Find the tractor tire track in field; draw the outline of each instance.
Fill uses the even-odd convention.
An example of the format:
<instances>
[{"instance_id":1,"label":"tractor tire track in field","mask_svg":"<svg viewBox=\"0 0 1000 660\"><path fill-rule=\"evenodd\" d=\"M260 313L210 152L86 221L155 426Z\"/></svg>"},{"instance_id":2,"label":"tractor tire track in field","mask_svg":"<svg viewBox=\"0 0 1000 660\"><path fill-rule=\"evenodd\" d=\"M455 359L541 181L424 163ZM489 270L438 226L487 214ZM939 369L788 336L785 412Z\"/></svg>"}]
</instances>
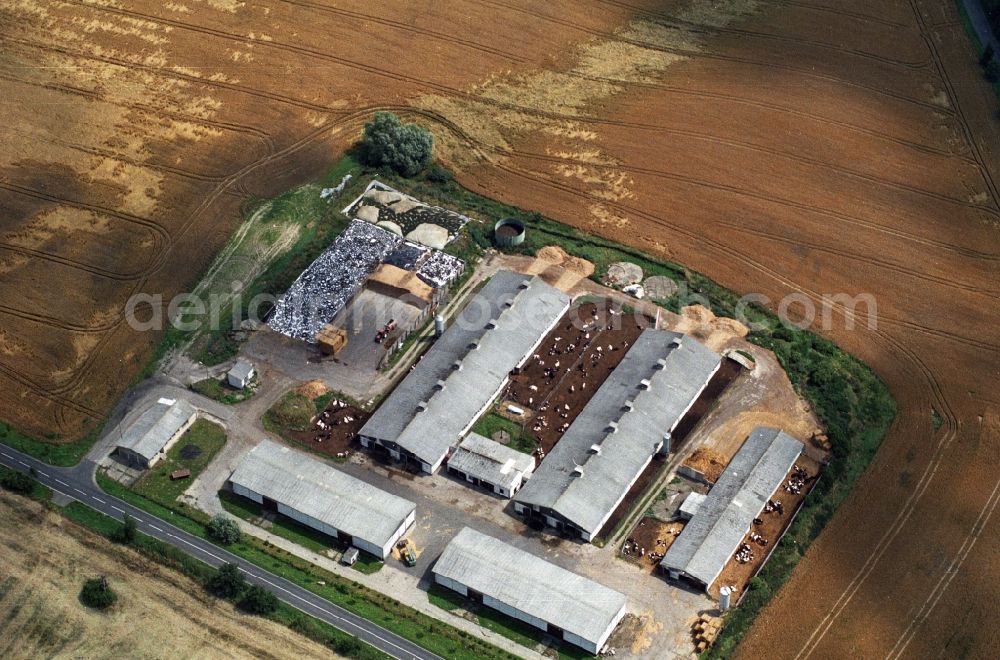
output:
<instances>
[{"instance_id":1,"label":"tractor tire track in field","mask_svg":"<svg viewBox=\"0 0 1000 660\"><path fill-rule=\"evenodd\" d=\"M649 17L665 25L686 30L693 33L709 33L726 34L785 42L799 45L803 45L822 50L829 50L872 60L891 65L912 69L924 69L932 63L929 57L921 62L911 62L889 58L865 51L829 43L825 41L798 36L785 35L746 29L712 25L681 19L661 13L648 11L634 6L612 0L598 0L605 4L633 11L636 15Z\"/></svg>"},{"instance_id":2,"label":"tractor tire track in field","mask_svg":"<svg viewBox=\"0 0 1000 660\"><path fill-rule=\"evenodd\" d=\"M804 247L814 251L835 255L849 260L871 265L906 276L962 290L996 300L1000 300L1000 291L985 289L975 285L963 283L945 277L932 275L908 268L899 264L870 256L864 256L845 250L812 242L806 242L800 239L779 235L765 230L752 228L734 223L723 221L717 221L713 223L728 228L732 230L788 245ZM995 348L1000 351L1000 346Z\"/></svg>"},{"instance_id":3,"label":"tractor tire track in field","mask_svg":"<svg viewBox=\"0 0 1000 660\"><path fill-rule=\"evenodd\" d=\"M483 97L468 93L445 85L395 73L330 55L321 51L288 45L273 41L259 43L260 44L293 51L299 54L309 55L334 61L353 68L360 68L366 71L426 87L442 93L476 102L493 104L497 105L496 101L483 99ZM174 27L201 31L232 40L243 42L244 38L238 35L208 28L203 28L167 19L161 20ZM517 111L547 117L565 119L585 119L574 115L541 112L534 108L525 107L510 103L502 106ZM950 152L923 145L918 145L898 140L867 128L868 132L895 142L899 142L921 150L948 156L957 156ZM566 74L580 78L615 84L636 84L640 86L644 84L586 75L571 72ZM634 42L622 39L615 35L598 31L591 31L600 36L619 41L624 41L652 49L673 51L642 42ZM646 124L634 124L616 123L619 125L656 130L665 130L665 127ZM114 13L134 14L144 19L156 22L158 17L121 10ZM595 117L585 118L595 123L614 123ZM71 4L81 4L82 6L93 7L93 5L77 0L70 0ZM947 113L950 111L933 104L924 104L934 107L936 111ZM805 113L806 115L818 120L833 123L823 118ZM321 106L318 110L330 112L335 110ZM700 51L684 51L689 55L697 55ZM556 22L579 27L567 22L551 19ZM647 84L653 88L662 88L655 83ZM284 97L287 102L298 103L290 98ZM533 13L533 14L544 18L543 14ZM876 89L880 94L885 90ZM909 102L916 100L906 97ZM100 8L110 11L110 8ZM744 101L749 103L753 101Z\"/></svg>"},{"instance_id":4,"label":"tractor tire track in field","mask_svg":"<svg viewBox=\"0 0 1000 660\"><path fill-rule=\"evenodd\" d=\"M12 37L3 37L2 39L27 47L59 53L69 59L83 59L100 62L121 68L138 70L162 77L183 81L198 85L231 91L240 94L266 99L312 111L327 112L333 109L329 106L257 88L248 87L233 83L193 75L160 66L149 65L115 57L106 54L90 53L83 51L78 51L54 44L45 44Z\"/></svg>"},{"instance_id":5,"label":"tractor tire track in field","mask_svg":"<svg viewBox=\"0 0 1000 660\"><path fill-rule=\"evenodd\" d=\"M244 134L249 135L261 141L266 151L274 149L272 137L265 132L250 126L217 121L170 111L143 104L125 102L121 100L108 100L99 93L86 89L58 83L44 83L36 81L28 81L0 73L0 79L28 86L39 87L67 94L79 95L89 99L114 105L150 115L168 118L175 121L201 125L218 130Z\"/></svg>"},{"instance_id":6,"label":"tractor tire track in field","mask_svg":"<svg viewBox=\"0 0 1000 660\"><path fill-rule=\"evenodd\" d=\"M930 102L887 91L884 87L867 86L851 81L816 73L808 68L760 62L698 51L663 47L635 40L626 39L614 34L593 30L522 8L513 7L491 0L487 0L486 4L535 16L539 18L612 40L654 50L691 57L703 57L751 64L770 68L791 70L806 76L830 80L844 85L862 88L874 93L893 97L905 102L933 109L940 114L949 114L950 110ZM419 87L451 95L467 97L467 93L446 85L391 71L312 48L272 40L254 42L258 47L280 50L303 56L312 57L401 82L411 83ZM115 7L93 5L81 0L64 0L67 4L85 7L101 12L130 17L241 43L246 43L246 38L240 35L224 31Z\"/></svg>"},{"instance_id":7,"label":"tractor tire track in field","mask_svg":"<svg viewBox=\"0 0 1000 660\"><path fill-rule=\"evenodd\" d=\"M143 227L152 233L155 243L155 252L171 244L171 235L163 226L151 220L121 211L112 209L35 190L31 188L19 185L0 178L0 187L14 193L36 199L50 202L92 212L100 215L104 215Z\"/></svg>"},{"instance_id":8,"label":"tractor tire track in field","mask_svg":"<svg viewBox=\"0 0 1000 660\"><path fill-rule=\"evenodd\" d=\"M985 505L980 511L975 523L950 564L907 627L899 639L887 655L887 659L895 658L900 659L920 627L934 609L971 552L1000 502L1000 480L999 478ZM980 419L978 433L982 443L982 420Z\"/></svg>"},{"instance_id":9,"label":"tractor tire track in field","mask_svg":"<svg viewBox=\"0 0 1000 660\"><path fill-rule=\"evenodd\" d=\"M937 68L948 93L953 102L965 140L969 145L989 186L993 198L997 199L996 187L969 126L963 110L959 104L954 85L940 59L937 47L932 38L926 34L926 22L917 4L910 0L910 5L923 37L931 51ZM807 657L816 649L867 575L860 578L856 577L838 599L837 606L823 619L810 636L797 657ZM890 652L890 658L898 648L901 654L931 611L921 609L904 632ZM934 586L929 597L938 592L934 600L935 605L950 584L951 578ZM953 577L964 560L961 547L957 556L958 562L952 573ZM950 568L945 571L944 576L948 575ZM924 332L936 333L923 328ZM992 507L987 516L992 515ZM974 538L979 538L977 533Z\"/></svg>"},{"instance_id":10,"label":"tractor tire track in field","mask_svg":"<svg viewBox=\"0 0 1000 660\"><path fill-rule=\"evenodd\" d=\"M533 16L543 21L550 22L611 41L615 41L647 49L696 59L700 58L794 72L803 76L835 83L847 87L862 89L873 94L892 98L943 114L951 114L951 110L927 100L919 99L888 90L884 87L864 84L851 79L825 74L818 73L811 68L773 62L767 62L754 59L699 50L665 46L585 27L581 25L522 7L511 6L496 0L483 0L484 4Z\"/></svg>"},{"instance_id":11,"label":"tractor tire track in field","mask_svg":"<svg viewBox=\"0 0 1000 660\"><path fill-rule=\"evenodd\" d=\"M687 176L650 168L617 164L609 165L522 151L508 151L497 148L493 151L499 155L511 157L520 157L558 164L576 164L588 167L646 175L751 198L764 202L805 211L846 223L864 227L873 231L890 234L911 241L958 253L970 257L992 262L1000 261L1000 255L983 252L931 239L926 239L836 211L814 205L756 192L732 185L711 182ZM976 288L971 290L989 295L988 291ZM919 271L913 271L915 277L924 277ZM976 211L988 211L978 207Z\"/></svg>"},{"instance_id":12,"label":"tractor tire track in field","mask_svg":"<svg viewBox=\"0 0 1000 660\"><path fill-rule=\"evenodd\" d=\"M969 156L946 149L915 142L894 136L869 127L827 117L804 110L780 104L756 100L736 95L686 88L659 82L626 81L619 79L578 74L571 74L587 80L630 86L658 91L663 91L680 95L717 100L721 100L737 103L803 118L813 121L877 138L918 152L954 158L963 162L975 164L975 160Z\"/></svg>"},{"instance_id":13,"label":"tractor tire track in field","mask_svg":"<svg viewBox=\"0 0 1000 660\"><path fill-rule=\"evenodd\" d=\"M931 53L935 67L948 95L964 139L977 163L988 186L990 195L995 202L1000 202L1000 194L987 166L977 141L973 135L967 119L958 101L958 96L955 90L955 86L948 73L941 61L940 55L932 37L927 34L925 20L914 0L909 0L909 4L915 16L922 37Z\"/></svg>"},{"instance_id":14,"label":"tractor tire track in field","mask_svg":"<svg viewBox=\"0 0 1000 660\"><path fill-rule=\"evenodd\" d=\"M806 10L829 13L834 15L846 17L869 23L876 23L890 27L911 30L911 25L876 16L859 12L853 12L823 5L800 2L793 0L760 0L768 4L792 7Z\"/></svg>"},{"instance_id":15,"label":"tractor tire track in field","mask_svg":"<svg viewBox=\"0 0 1000 660\"><path fill-rule=\"evenodd\" d=\"M407 23L390 19L383 16L368 14L303 0L279 0L283 3L324 13L343 17L359 19L364 21L383 25L403 31L421 35L438 41L455 45L500 57L519 63L526 63L528 59L514 53L482 44L473 40L460 38L454 35L425 28L419 28Z\"/></svg>"},{"instance_id":16,"label":"tractor tire track in field","mask_svg":"<svg viewBox=\"0 0 1000 660\"><path fill-rule=\"evenodd\" d=\"M45 260L89 273L107 279L127 282L140 279L150 272L150 266L133 273L123 273L106 269L82 261L71 259L55 253L21 246L0 241L0 250L6 250L29 258Z\"/></svg>"},{"instance_id":17,"label":"tractor tire track in field","mask_svg":"<svg viewBox=\"0 0 1000 660\"><path fill-rule=\"evenodd\" d=\"M157 172L165 173L203 183L214 183L225 177L221 175L210 175L193 172L184 169L161 164L154 164L143 162L120 153L106 149L60 139L50 134L41 135L19 130L13 127L7 127L7 130L14 134L34 140L59 146L97 157L122 163L138 168L146 169Z\"/></svg>"},{"instance_id":18,"label":"tractor tire track in field","mask_svg":"<svg viewBox=\"0 0 1000 660\"><path fill-rule=\"evenodd\" d=\"M100 326L88 326L83 324L73 323L54 317L48 315L35 313L15 308L4 304L0 304L0 314L5 314L59 330L63 330L79 334L103 332L112 329L118 322L106 323Z\"/></svg>"}]
</instances>

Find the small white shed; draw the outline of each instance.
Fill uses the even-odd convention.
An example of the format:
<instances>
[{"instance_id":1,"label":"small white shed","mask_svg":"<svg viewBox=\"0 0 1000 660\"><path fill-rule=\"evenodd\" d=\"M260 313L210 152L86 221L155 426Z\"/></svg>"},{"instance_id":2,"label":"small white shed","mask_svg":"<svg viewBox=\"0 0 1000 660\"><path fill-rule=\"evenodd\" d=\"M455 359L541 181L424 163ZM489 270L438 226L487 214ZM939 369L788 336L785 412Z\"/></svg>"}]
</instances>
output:
<instances>
[{"instance_id":1,"label":"small white shed","mask_svg":"<svg viewBox=\"0 0 1000 660\"><path fill-rule=\"evenodd\" d=\"M246 387L254 376L255 372L253 365L247 360L239 359L227 373L226 378L229 385L236 389L242 389Z\"/></svg>"}]
</instances>

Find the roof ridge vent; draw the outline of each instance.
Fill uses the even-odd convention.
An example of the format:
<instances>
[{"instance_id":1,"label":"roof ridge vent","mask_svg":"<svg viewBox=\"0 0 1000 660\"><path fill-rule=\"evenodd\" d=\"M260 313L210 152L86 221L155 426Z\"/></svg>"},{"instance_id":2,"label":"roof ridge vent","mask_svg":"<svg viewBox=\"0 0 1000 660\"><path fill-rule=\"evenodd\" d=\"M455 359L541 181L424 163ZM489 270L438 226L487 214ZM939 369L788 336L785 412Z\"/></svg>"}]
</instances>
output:
<instances>
[{"instance_id":1,"label":"roof ridge vent","mask_svg":"<svg viewBox=\"0 0 1000 660\"><path fill-rule=\"evenodd\" d=\"M624 407L627 411L631 411L634 410L635 406L635 400L631 398L630 398L625 401L623 408Z\"/></svg>"},{"instance_id":2,"label":"roof ridge vent","mask_svg":"<svg viewBox=\"0 0 1000 660\"><path fill-rule=\"evenodd\" d=\"M417 411L420 412L427 410L428 406L428 402L426 401L420 401L417 405Z\"/></svg>"},{"instance_id":3,"label":"roof ridge vent","mask_svg":"<svg viewBox=\"0 0 1000 660\"><path fill-rule=\"evenodd\" d=\"M682 337L675 337L670 343L671 348L679 349L683 346Z\"/></svg>"},{"instance_id":4,"label":"roof ridge vent","mask_svg":"<svg viewBox=\"0 0 1000 660\"><path fill-rule=\"evenodd\" d=\"M488 322L486 327L490 329L494 329L497 327L498 323L498 317L493 317Z\"/></svg>"},{"instance_id":5,"label":"roof ridge vent","mask_svg":"<svg viewBox=\"0 0 1000 660\"><path fill-rule=\"evenodd\" d=\"M468 344L468 350L473 351L473 350L477 350L479 347L479 342L475 340Z\"/></svg>"},{"instance_id":6,"label":"roof ridge vent","mask_svg":"<svg viewBox=\"0 0 1000 660\"><path fill-rule=\"evenodd\" d=\"M645 378L640 381L640 385L642 389L647 390L649 390L651 386L651 382L650 379Z\"/></svg>"},{"instance_id":7,"label":"roof ridge vent","mask_svg":"<svg viewBox=\"0 0 1000 660\"><path fill-rule=\"evenodd\" d=\"M610 429L612 433L617 432L619 425L617 420L611 420L608 424L608 429Z\"/></svg>"},{"instance_id":8,"label":"roof ridge vent","mask_svg":"<svg viewBox=\"0 0 1000 660\"><path fill-rule=\"evenodd\" d=\"M600 455L601 453L601 448L600 444L596 443L595 443L590 446L590 451L595 454Z\"/></svg>"},{"instance_id":9,"label":"roof ridge vent","mask_svg":"<svg viewBox=\"0 0 1000 660\"><path fill-rule=\"evenodd\" d=\"M575 464L573 471L573 475L582 478L585 473L582 465Z\"/></svg>"},{"instance_id":10,"label":"roof ridge vent","mask_svg":"<svg viewBox=\"0 0 1000 660\"><path fill-rule=\"evenodd\" d=\"M666 367L667 363L666 359L664 358L659 358L656 363L656 368L660 369L664 369Z\"/></svg>"},{"instance_id":11,"label":"roof ridge vent","mask_svg":"<svg viewBox=\"0 0 1000 660\"><path fill-rule=\"evenodd\" d=\"M452 363L452 369L456 371L458 371L462 370L463 366L463 364L461 360L457 359Z\"/></svg>"},{"instance_id":12,"label":"roof ridge vent","mask_svg":"<svg viewBox=\"0 0 1000 660\"><path fill-rule=\"evenodd\" d=\"M528 289L532 282L532 279L528 278L525 278L521 280L521 281L518 288L521 289Z\"/></svg>"},{"instance_id":13,"label":"roof ridge vent","mask_svg":"<svg viewBox=\"0 0 1000 660\"><path fill-rule=\"evenodd\" d=\"M446 385L446 381L442 379L438 379L435 385L436 390L441 390L445 389Z\"/></svg>"}]
</instances>

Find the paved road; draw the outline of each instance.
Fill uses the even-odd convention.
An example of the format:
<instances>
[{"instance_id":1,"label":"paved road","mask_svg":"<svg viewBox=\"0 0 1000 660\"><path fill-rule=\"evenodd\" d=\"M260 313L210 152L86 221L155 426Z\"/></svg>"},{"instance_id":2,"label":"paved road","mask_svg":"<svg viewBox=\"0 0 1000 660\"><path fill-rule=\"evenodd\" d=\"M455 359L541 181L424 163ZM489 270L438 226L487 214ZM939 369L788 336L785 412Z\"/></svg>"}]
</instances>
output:
<instances>
[{"instance_id":1,"label":"paved road","mask_svg":"<svg viewBox=\"0 0 1000 660\"><path fill-rule=\"evenodd\" d=\"M343 631L400 660L440 660L438 656L390 632L367 620L339 607L303 588L242 559L215 545L175 527L164 521L103 492L94 483L93 476L96 466L93 462L84 461L74 468L58 468L39 461L6 446L0 444L0 464L26 473L33 467L39 481L53 490L120 521L126 513L136 520L139 531L176 547L212 566L230 563L237 564L247 577L248 582L265 587L286 603Z\"/></svg>"}]
</instances>

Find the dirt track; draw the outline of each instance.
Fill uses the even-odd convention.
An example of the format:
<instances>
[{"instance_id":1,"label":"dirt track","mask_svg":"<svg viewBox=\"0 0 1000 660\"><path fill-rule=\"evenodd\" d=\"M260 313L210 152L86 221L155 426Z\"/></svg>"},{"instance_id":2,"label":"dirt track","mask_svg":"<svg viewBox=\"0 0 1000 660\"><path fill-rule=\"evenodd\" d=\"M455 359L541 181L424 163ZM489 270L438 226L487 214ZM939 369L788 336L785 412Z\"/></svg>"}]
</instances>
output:
<instances>
[{"instance_id":1,"label":"dirt track","mask_svg":"<svg viewBox=\"0 0 1000 660\"><path fill-rule=\"evenodd\" d=\"M75 435L87 419L101 417L154 343L120 324L120 305L132 291L172 293L191 283L232 228L239 201L301 181L331 163L375 107L411 106L410 114L434 126L442 154L469 187L677 260L737 290L769 295L873 292L878 296L878 327L847 329L839 306L827 335L874 366L892 387L901 415L871 469L750 636L744 655L839 657L990 655L989 625L1000 589L994 549L1000 533L992 513L1000 493L996 380L1000 357L1000 216L997 102L980 77L953 3L928 0L723 0L705 3L598 0L594 3L490 1L391 6L355 2L332 8L303 0L246 5L215 0L202 4L130 3L130 10L75 1L52 6L27 0L1 8L5 57L0 64L0 90L18 102L0 158L0 269L2 273L0 402L13 423L29 429ZM940 412L944 425L934 433L930 409ZM386 59L387 48L408 55Z\"/></svg>"}]
</instances>

